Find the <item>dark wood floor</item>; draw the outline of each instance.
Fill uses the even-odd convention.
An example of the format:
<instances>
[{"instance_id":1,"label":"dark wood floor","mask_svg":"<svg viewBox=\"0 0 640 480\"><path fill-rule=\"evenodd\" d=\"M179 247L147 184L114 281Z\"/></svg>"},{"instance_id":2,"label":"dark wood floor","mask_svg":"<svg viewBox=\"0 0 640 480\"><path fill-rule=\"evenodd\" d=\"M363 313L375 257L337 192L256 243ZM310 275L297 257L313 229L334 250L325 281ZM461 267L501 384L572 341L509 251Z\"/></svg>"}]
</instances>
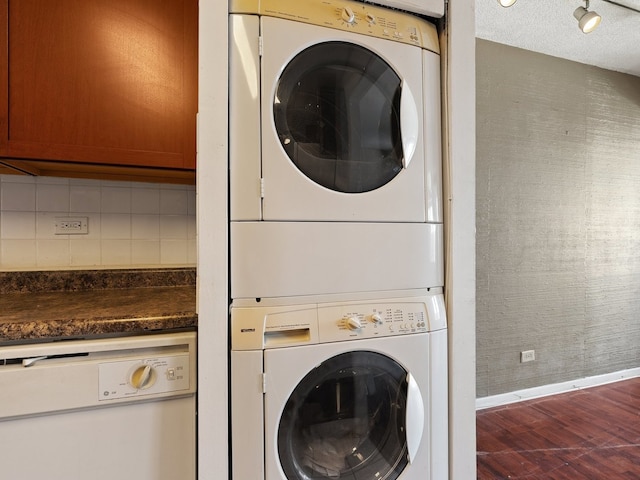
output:
<instances>
[{"instance_id":1,"label":"dark wood floor","mask_svg":"<svg viewBox=\"0 0 640 480\"><path fill-rule=\"evenodd\" d=\"M583 480L640 479L640 377L610 384L484 410L477 411L477 459L479 480Z\"/></svg>"}]
</instances>

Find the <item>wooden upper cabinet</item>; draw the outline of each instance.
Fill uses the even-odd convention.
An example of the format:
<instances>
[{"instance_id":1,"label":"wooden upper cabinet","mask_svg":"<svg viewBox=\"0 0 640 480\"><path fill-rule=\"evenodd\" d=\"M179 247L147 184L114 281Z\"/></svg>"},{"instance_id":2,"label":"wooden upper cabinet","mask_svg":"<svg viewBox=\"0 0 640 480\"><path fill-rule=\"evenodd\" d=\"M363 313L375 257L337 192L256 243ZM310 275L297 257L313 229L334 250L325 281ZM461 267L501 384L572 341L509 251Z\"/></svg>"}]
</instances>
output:
<instances>
[{"instance_id":1,"label":"wooden upper cabinet","mask_svg":"<svg viewBox=\"0 0 640 480\"><path fill-rule=\"evenodd\" d=\"M0 37L0 62L4 66L0 80L0 157L15 159L51 160L94 164L195 170L197 93L197 39L198 11L197 0L0 0Z\"/></svg>"}]
</instances>

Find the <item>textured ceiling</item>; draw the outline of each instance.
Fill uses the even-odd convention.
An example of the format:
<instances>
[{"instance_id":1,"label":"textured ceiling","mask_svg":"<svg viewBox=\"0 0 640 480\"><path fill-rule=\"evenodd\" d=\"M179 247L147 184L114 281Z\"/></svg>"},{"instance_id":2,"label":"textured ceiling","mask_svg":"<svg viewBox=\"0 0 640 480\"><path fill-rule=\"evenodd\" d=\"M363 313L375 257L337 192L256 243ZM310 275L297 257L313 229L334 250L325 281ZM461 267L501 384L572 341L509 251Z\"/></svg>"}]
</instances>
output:
<instances>
[{"instance_id":1,"label":"textured ceiling","mask_svg":"<svg viewBox=\"0 0 640 480\"><path fill-rule=\"evenodd\" d=\"M476 36L480 38L608 69L640 76L640 14L602 0L591 0L589 9L601 14L602 22L593 33L585 34L578 29L578 23L572 14L576 8L585 5L584 1L574 0L518 0L511 8L504 8L499 5L497 0L476 0ZM640 9L640 0L615 0L616 2Z\"/></svg>"}]
</instances>

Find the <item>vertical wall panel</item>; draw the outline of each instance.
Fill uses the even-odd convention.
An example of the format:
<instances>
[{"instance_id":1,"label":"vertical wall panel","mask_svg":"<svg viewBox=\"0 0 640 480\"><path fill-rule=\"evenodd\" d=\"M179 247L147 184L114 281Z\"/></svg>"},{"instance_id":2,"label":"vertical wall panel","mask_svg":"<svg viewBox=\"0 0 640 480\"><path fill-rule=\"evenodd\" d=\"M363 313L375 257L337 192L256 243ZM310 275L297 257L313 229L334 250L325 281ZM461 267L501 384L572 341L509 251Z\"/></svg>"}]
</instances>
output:
<instances>
[{"instance_id":1,"label":"vertical wall panel","mask_svg":"<svg viewBox=\"0 0 640 480\"><path fill-rule=\"evenodd\" d=\"M588 225L586 244L587 287L585 329L585 368L588 373L599 374L640 365L640 123L640 78L594 69L587 78L588 82L585 93L588 109L586 120L590 191L586 206Z\"/></svg>"},{"instance_id":2,"label":"vertical wall panel","mask_svg":"<svg viewBox=\"0 0 640 480\"><path fill-rule=\"evenodd\" d=\"M634 152L640 147L640 79L487 41L477 40L477 394L486 396L639 366L640 362L640 294L640 156ZM521 364L518 358L521 350L536 349L536 362Z\"/></svg>"}]
</instances>

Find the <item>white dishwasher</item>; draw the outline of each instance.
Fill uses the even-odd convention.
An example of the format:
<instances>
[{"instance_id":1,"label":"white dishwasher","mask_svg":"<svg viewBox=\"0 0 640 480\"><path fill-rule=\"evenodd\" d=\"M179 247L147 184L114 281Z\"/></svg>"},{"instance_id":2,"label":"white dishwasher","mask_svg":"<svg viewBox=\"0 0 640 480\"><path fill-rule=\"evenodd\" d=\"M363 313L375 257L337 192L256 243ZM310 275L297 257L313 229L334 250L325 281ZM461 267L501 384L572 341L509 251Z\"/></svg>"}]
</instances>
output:
<instances>
[{"instance_id":1,"label":"white dishwasher","mask_svg":"<svg viewBox=\"0 0 640 480\"><path fill-rule=\"evenodd\" d=\"M0 347L0 478L19 480L193 480L196 475L196 332L186 332L92 340L78 340Z\"/></svg>"}]
</instances>

